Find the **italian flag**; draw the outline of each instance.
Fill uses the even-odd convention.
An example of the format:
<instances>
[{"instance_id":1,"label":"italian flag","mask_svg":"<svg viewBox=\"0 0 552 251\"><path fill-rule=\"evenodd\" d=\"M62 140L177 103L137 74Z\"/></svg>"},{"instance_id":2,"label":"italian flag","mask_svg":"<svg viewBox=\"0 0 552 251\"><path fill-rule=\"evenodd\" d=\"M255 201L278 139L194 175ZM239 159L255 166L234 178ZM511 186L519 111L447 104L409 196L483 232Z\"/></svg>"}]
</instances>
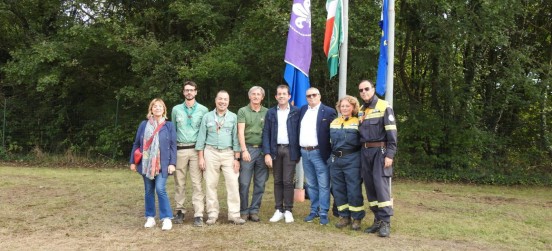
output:
<instances>
[{"instance_id":1,"label":"italian flag","mask_svg":"<svg viewBox=\"0 0 552 251\"><path fill-rule=\"evenodd\" d=\"M324 51L327 57L327 61L330 75L330 79L338 73L339 57L339 48L343 38L342 19L342 0L327 0L326 6L327 12L327 18L325 31L324 46Z\"/></svg>"}]
</instances>

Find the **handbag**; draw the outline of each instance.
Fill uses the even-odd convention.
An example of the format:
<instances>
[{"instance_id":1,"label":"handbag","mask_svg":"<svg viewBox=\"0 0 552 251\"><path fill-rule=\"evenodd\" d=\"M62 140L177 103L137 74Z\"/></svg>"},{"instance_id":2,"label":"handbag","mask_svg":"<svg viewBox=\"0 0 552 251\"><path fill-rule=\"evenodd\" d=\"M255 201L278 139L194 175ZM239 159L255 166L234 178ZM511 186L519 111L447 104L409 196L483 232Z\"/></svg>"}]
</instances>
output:
<instances>
[{"instance_id":1,"label":"handbag","mask_svg":"<svg viewBox=\"0 0 552 251\"><path fill-rule=\"evenodd\" d=\"M147 151L149 148L153 140L155 134L158 133L161 128L165 123L165 120L164 122L160 124L157 126L149 140L148 140L144 146L144 151ZM140 162L142 158L143 154L139 146L134 152L134 163L138 165Z\"/></svg>"}]
</instances>

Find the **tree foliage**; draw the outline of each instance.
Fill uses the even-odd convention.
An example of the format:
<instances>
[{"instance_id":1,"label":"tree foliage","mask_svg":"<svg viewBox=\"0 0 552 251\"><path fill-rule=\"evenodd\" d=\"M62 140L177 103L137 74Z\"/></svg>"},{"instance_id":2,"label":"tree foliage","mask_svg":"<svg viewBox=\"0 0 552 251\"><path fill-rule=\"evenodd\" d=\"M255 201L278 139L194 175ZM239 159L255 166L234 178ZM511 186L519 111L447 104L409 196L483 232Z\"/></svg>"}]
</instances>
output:
<instances>
[{"instance_id":1,"label":"tree foliage","mask_svg":"<svg viewBox=\"0 0 552 251\"><path fill-rule=\"evenodd\" d=\"M162 1L104 0L100 1L80 0L55 1L51 0L1 0L0 5L0 84L7 104L6 150L13 152L26 152L37 147L49 152L62 152L69 149L94 156L126 157L136 126L145 114L147 103L154 97L164 98L169 108L182 101L180 90L183 79L191 79L199 83L198 101L212 108L216 90L225 89L231 93L231 109L235 111L248 102L244 91L254 85L262 85L267 91L266 104L275 104L271 93L278 84L283 84L284 55L291 7L291 1L277 0L240 1L234 0L184 0ZM539 0L514 1L456 0L445 1L396 0L395 97L394 105L399 121L400 152L397 163L403 170L434 169L481 174L488 172L510 174L525 171L550 171L552 154L549 99L552 69L552 2ZM357 83L362 79L375 79L379 46L381 1L350 1L349 38L348 93L357 95ZM313 0L312 4L313 58L310 75L312 85L321 89L324 102L332 106L337 98L337 79L329 80L322 45L326 14L325 1Z\"/></svg>"}]
</instances>

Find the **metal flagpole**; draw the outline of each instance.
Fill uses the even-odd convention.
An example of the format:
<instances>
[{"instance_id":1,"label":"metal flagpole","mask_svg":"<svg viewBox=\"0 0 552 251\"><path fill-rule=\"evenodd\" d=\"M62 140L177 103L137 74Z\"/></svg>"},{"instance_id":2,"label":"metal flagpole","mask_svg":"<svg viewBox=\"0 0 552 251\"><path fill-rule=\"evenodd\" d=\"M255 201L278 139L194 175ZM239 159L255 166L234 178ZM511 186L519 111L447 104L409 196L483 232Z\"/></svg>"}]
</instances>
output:
<instances>
[{"instance_id":1,"label":"metal flagpole","mask_svg":"<svg viewBox=\"0 0 552 251\"><path fill-rule=\"evenodd\" d=\"M393 108L393 93L394 73L393 75L394 69L394 55L395 33L395 11L394 7L395 5L394 0L388 0L388 19L389 25L387 43L388 43L387 50L388 61L386 81L386 90L385 99ZM391 207L393 207L394 202L392 194L392 177L389 177L389 190L391 203Z\"/></svg>"},{"instance_id":2,"label":"metal flagpole","mask_svg":"<svg viewBox=\"0 0 552 251\"><path fill-rule=\"evenodd\" d=\"M388 64L387 68L386 89L385 100L393 107L393 89L394 55L395 33L395 13L394 4L395 6L394 0L388 0L388 12L389 32L387 40L388 45L387 48Z\"/></svg>"},{"instance_id":3,"label":"metal flagpole","mask_svg":"<svg viewBox=\"0 0 552 251\"><path fill-rule=\"evenodd\" d=\"M340 48L339 69L339 85L338 100L346 95L347 79L347 71L348 37L348 0L342 0L342 17L343 39L342 44Z\"/></svg>"}]
</instances>

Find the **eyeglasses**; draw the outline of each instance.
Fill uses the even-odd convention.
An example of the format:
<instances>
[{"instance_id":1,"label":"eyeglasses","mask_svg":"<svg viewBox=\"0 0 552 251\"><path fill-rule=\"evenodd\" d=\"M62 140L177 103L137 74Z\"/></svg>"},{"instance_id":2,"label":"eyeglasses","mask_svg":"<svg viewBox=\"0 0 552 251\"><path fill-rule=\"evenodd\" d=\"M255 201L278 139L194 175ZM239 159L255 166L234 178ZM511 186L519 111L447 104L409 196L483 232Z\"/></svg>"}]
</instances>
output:
<instances>
[{"instance_id":1,"label":"eyeglasses","mask_svg":"<svg viewBox=\"0 0 552 251\"><path fill-rule=\"evenodd\" d=\"M372 89L370 87L366 87L364 88L360 88L359 91L361 93L364 91L368 92L369 91Z\"/></svg>"},{"instance_id":2,"label":"eyeglasses","mask_svg":"<svg viewBox=\"0 0 552 251\"><path fill-rule=\"evenodd\" d=\"M184 92L193 92L196 90L194 89L184 89Z\"/></svg>"},{"instance_id":3,"label":"eyeglasses","mask_svg":"<svg viewBox=\"0 0 552 251\"><path fill-rule=\"evenodd\" d=\"M308 98L314 98L318 96L320 94L316 93L312 93L314 94L309 94L305 96Z\"/></svg>"}]
</instances>

